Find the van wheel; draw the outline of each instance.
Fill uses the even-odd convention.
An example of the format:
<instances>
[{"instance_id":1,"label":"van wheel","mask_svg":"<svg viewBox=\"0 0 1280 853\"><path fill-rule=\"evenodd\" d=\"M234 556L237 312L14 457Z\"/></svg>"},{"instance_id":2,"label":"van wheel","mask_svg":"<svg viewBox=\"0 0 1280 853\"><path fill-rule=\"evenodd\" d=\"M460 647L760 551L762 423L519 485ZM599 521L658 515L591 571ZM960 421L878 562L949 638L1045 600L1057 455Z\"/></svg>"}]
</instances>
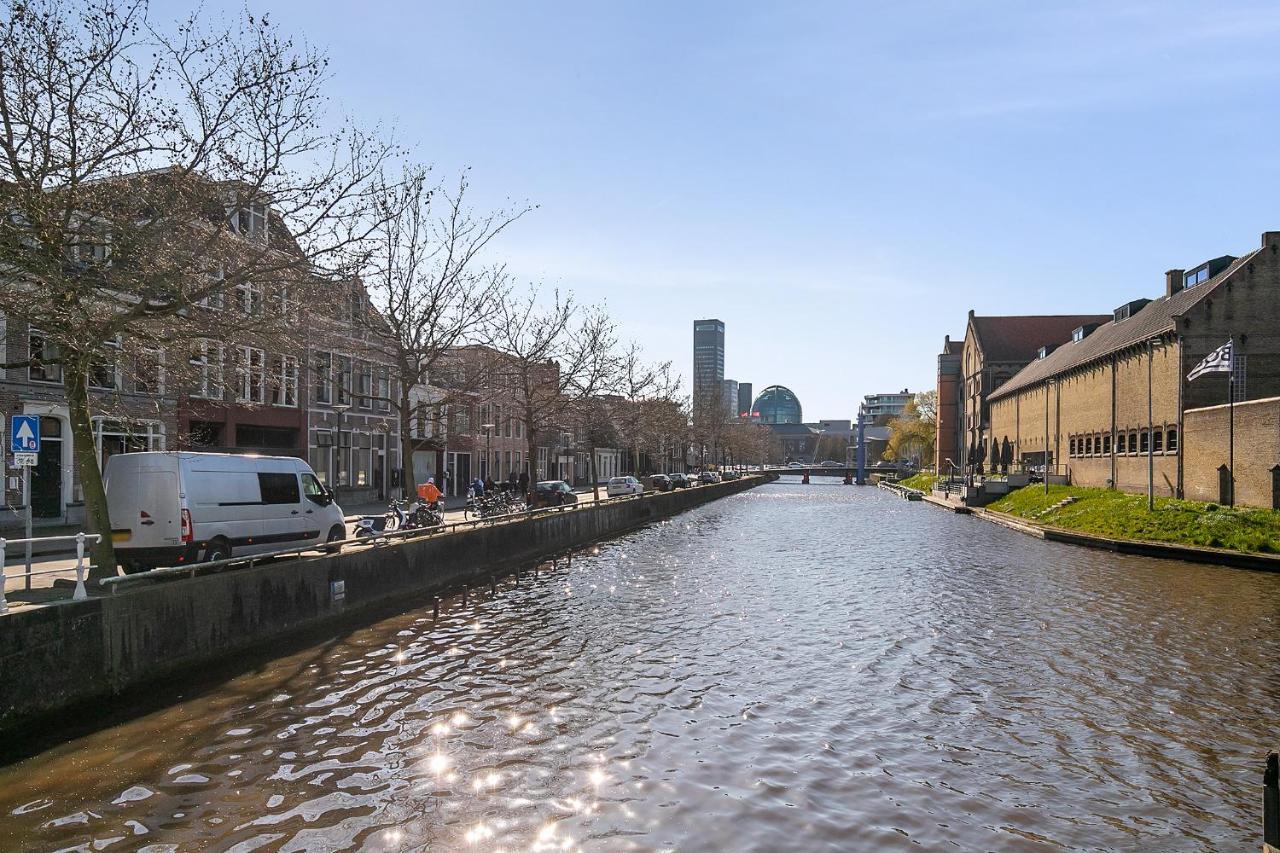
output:
<instances>
[{"instance_id":1,"label":"van wheel","mask_svg":"<svg viewBox=\"0 0 1280 853\"><path fill-rule=\"evenodd\" d=\"M343 527L338 525L334 525L329 532L326 541L325 551L332 554L340 552L341 546L331 544L341 541L345 538L345 531Z\"/></svg>"},{"instance_id":2,"label":"van wheel","mask_svg":"<svg viewBox=\"0 0 1280 853\"><path fill-rule=\"evenodd\" d=\"M228 543L222 540L215 540L207 546L204 558L204 562L213 562L219 560L229 559L232 555L231 547Z\"/></svg>"}]
</instances>

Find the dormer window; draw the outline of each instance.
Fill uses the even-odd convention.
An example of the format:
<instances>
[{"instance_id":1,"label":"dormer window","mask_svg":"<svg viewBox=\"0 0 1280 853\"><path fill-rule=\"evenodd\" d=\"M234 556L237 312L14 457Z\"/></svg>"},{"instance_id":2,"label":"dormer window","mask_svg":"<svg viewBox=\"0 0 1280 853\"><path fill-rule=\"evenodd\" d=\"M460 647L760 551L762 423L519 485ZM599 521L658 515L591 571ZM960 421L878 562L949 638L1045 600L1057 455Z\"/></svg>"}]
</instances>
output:
<instances>
[{"instance_id":1,"label":"dormer window","mask_svg":"<svg viewBox=\"0 0 1280 853\"><path fill-rule=\"evenodd\" d=\"M1184 274L1184 287L1189 288L1208 280L1210 276L1209 265L1206 264L1195 270L1189 271Z\"/></svg>"},{"instance_id":2,"label":"dormer window","mask_svg":"<svg viewBox=\"0 0 1280 853\"><path fill-rule=\"evenodd\" d=\"M267 235L268 213L268 206L261 201L243 202L237 198L233 197L228 212L228 217L231 229L235 233L254 239L266 239Z\"/></svg>"}]
</instances>

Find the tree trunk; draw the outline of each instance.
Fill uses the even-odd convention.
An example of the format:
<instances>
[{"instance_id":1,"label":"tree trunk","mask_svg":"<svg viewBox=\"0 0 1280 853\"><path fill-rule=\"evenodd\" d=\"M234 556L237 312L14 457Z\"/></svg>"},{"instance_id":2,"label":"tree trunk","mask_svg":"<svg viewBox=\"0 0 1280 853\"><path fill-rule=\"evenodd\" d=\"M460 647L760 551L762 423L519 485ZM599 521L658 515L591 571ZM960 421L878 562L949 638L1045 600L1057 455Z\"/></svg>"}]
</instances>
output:
<instances>
[{"instance_id":1,"label":"tree trunk","mask_svg":"<svg viewBox=\"0 0 1280 853\"><path fill-rule=\"evenodd\" d=\"M100 537L93 550L93 559L88 576L92 580L116 576L118 572L111 535L108 506L91 425L87 387L87 372L80 364L67 364L64 368L64 377L72 436L75 469L79 477L83 494L89 533L99 533Z\"/></svg>"},{"instance_id":2,"label":"tree trunk","mask_svg":"<svg viewBox=\"0 0 1280 853\"><path fill-rule=\"evenodd\" d=\"M599 492L598 483L599 479L597 475L596 462L596 449L593 444L590 448L590 459L588 467L593 490L594 500L599 502Z\"/></svg>"},{"instance_id":3,"label":"tree trunk","mask_svg":"<svg viewBox=\"0 0 1280 853\"><path fill-rule=\"evenodd\" d=\"M402 392L399 407L399 423L401 442L401 497L410 498L416 495L416 486L413 455L413 440L411 434L412 412L410 399L407 393Z\"/></svg>"},{"instance_id":4,"label":"tree trunk","mask_svg":"<svg viewBox=\"0 0 1280 853\"><path fill-rule=\"evenodd\" d=\"M528 485L525 497L527 501L531 501L537 480L536 463L536 431L526 426L526 438L527 442L525 463L528 476Z\"/></svg>"}]
</instances>

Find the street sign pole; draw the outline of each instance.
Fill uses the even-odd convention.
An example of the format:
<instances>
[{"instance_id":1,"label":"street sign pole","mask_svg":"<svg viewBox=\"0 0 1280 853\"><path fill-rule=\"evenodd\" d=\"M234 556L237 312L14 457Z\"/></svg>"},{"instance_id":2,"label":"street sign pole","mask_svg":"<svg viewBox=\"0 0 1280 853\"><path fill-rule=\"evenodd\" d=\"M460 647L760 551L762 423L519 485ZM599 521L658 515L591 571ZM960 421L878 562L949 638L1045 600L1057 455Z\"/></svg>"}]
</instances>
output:
<instances>
[{"instance_id":1,"label":"street sign pole","mask_svg":"<svg viewBox=\"0 0 1280 853\"><path fill-rule=\"evenodd\" d=\"M31 590L32 552L33 520L31 504L31 466L25 465L21 468L23 472L23 490L25 510L25 563L26 567L25 590Z\"/></svg>"}]
</instances>

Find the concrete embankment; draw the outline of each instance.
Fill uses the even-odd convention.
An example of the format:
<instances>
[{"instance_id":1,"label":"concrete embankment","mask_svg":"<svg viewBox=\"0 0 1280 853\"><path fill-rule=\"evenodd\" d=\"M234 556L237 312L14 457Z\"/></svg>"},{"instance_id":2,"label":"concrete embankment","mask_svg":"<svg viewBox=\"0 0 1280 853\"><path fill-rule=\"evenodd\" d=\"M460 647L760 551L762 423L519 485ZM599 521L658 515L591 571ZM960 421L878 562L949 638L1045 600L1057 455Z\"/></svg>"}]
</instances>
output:
<instances>
[{"instance_id":1,"label":"concrete embankment","mask_svg":"<svg viewBox=\"0 0 1280 853\"><path fill-rule=\"evenodd\" d=\"M285 636L396 599L427 595L469 583L485 583L516 568L768 482L771 477L751 477L736 481L584 507L379 546L346 549L340 554L317 556L136 586L110 595L11 613L0 618L0 732L94 699L113 696L145 682L193 670Z\"/></svg>"}]
</instances>

